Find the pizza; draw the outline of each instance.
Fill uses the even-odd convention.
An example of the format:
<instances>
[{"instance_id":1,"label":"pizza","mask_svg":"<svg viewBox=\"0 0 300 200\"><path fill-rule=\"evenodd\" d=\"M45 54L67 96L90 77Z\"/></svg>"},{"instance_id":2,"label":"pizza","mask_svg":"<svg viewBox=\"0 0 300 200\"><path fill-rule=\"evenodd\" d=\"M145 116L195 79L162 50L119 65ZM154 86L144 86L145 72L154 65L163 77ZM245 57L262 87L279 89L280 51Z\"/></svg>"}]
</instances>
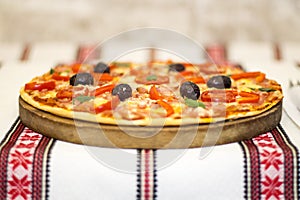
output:
<instances>
[{"instance_id":1,"label":"pizza","mask_svg":"<svg viewBox=\"0 0 300 200\"><path fill-rule=\"evenodd\" d=\"M234 120L258 115L281 103L283 96L281 86L274 80L269 79L265 73L258 71L246 72L239 66L227 64L222 65L210 63L197 64L167 60L168 61L154 61L146 63L122 62L106 63L102 62L92 63L74 63L60 64L49 69L49 71L32 79L23 86L20 91L20 97L26 102L37 109L48 112L56 116L67 118L112 125L133 125L144 126L153 125L176 126L192 124L205 124L217 122Z\"/></svg>"}]
</instances>

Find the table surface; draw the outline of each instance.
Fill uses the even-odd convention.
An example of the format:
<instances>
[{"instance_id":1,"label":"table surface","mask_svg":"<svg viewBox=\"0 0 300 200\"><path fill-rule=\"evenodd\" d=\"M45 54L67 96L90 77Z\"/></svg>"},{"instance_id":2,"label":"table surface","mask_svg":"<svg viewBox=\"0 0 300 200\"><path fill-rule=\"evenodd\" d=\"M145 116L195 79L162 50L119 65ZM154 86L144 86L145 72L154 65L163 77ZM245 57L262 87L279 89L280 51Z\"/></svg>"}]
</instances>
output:
<instances>
[{"instance_id":1,"label":"table surface","mask_svg":"<svg viewBox=\"0 0 300 200\"><path fill-rule=\"evenodd\" d=\"M56 141L51 153L51 157L49 165L50 176L49 181L49 199L135 199L137 183L136 171L137 157L137 150L108 149L91 147ZM244 160L240 145L236 144L230 144L207 148L199 148L187 150L160 150L156 151L157 161L157 174L159 178L157 190L158 199L196 199L200 197L204 199L244 199ZM33 77L43 73L58 63L71 62L79 59L78 51L83 48L92 49L93 45L82 45L67 43L39 43L27 45L22 44L0 43L0 90L2 91L0 109L0 140L2 140L18 116L18 99L20 87ZM269 78L275 79L282 85L285 98L283 104L284 109L281 121L281 125L295 146L300 148L300 129L294 121L300 121L300 118L291 120L286 110L290 103L290 97L286 96L290 80L295 81L300 80L300 69L296 63L300 58L300 44L280 43L281 58L275 58L273 44L267 43L233 42L227 45L227 59L239 63L249 71L259 70L265 72ZM124 55L120 60L138 59L137 60L149 59L149 51L141 50ZM103 47L98 55L101 60L110 60L112 50L108 47ZM202 62L206 54L200 54L200 49L192 52L194 61ZM160 51L156 56L163 59L167 58L178 59L175 55Z\"/></svg>"}]
</instances>

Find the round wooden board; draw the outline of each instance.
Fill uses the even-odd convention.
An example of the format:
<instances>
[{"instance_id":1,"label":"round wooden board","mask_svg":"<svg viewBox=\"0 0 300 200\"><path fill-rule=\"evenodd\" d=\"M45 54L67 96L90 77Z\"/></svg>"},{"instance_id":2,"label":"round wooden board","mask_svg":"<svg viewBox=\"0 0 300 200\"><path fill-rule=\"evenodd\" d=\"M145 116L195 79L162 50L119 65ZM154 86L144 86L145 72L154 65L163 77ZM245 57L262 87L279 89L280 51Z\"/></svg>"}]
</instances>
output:
<instances>
[{"instance_id":1,"label":"round wooden board","mask_svg":"<svg viewBox=\"0 0 300 200\"><path fill-rule=\"evenodd\" d=\"M230 121L199 125L189 125L161 127L137 126L121 126L102 124L64 118L42 111L30 105L19 97L19 112L21 120L25 125L35 131L52 138L73 143L100 147L146 149L160 149L164 148L171 149L179 149L218 145L236 142L251 138L270 130L276 127L280 121L282 112L282 101L269 110L259 115Z\"/></svg>"}]
</instances>

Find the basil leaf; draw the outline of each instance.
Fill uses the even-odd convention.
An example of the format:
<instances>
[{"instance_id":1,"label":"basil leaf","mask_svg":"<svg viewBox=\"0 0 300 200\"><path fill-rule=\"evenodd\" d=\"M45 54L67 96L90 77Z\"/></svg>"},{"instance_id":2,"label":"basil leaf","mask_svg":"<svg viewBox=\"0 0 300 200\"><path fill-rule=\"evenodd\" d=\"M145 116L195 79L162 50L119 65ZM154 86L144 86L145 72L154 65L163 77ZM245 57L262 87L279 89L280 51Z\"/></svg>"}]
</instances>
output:
<instances>
[{"instance_id":1,"label":"basil leaf","mask_svg":"<svg viewBox=\"0 0 300 200\"><path fill-rule=\"evenodd\" d=\"M81 102L82 103L90 100L96 98L93 96L86 96L80 95L82 96L78 96L73 99L73 102L75 100Z\"/></svg>"},{"instance_id":2,"label":"basil leaf","mask_svg":"<svg viewBox=\"0 0 300 200\"><path fill-rule=\"evenodd\" d=\"M259 88L259 91L265 92L269 92L276 91L275 89L269 88Z\"/></svg>"},{"instance_id":3,"label":"basil leaf","mask_svg":"<svg viewBox=\"0 0 300 200\"><path fill-rule=\"evenodd\" d=\"M53 68L51 68L49 73L52 74L55 72Z\"/></svg>"},{"instance_id":4,"label":"basil leaf","mask_svg":"<svg viewBox=\"0 0 300 200\"><path fill-rule=\"evenodd\" d=\"M190 107L197 108L195 107L200 107L205 108L205 104L203 104L203 103L196 100L186 98L185 100L185 104Z\"/></svg>"},{"instance_id":5,"label":"basil leaf","mask_svg":"<svg viewBox=\"0 0 300 200\"><path fill-rule=\"evenodd\" d=\"M147 81L150 81L157 80L157 76L155 75L150 75L146 77Z\"/></svg>"}]
</instances>

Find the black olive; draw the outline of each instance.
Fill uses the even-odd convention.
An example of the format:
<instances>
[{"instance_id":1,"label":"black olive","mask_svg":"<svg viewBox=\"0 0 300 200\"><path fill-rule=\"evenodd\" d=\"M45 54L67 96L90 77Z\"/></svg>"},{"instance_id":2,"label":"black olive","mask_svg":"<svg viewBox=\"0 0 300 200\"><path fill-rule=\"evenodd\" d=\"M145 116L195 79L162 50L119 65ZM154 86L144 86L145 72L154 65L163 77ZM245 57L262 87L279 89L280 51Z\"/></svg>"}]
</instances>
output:
<instances>
[{"instance_id":1,"label":"black olive","mask_svg":"<svg viewBox=\"0 0 300 200\"><path fill-rule=\"evenodd\" d=\"M127 84L120 84L116 86L115 86L113 90L112 91L112 95L118 95L119 99L122 101L123 101L132 96L132 88Z\"/></svg>"},{"instance_id":2,"label":"black olive","mask_svg":"<svg viewBox=\"0 0 300 200\"><path fill-rule=\"evenodd\" d=\"M175 64L170 64L169 67L169 71L173 71L180 72L185 70L185 66L183 64L177 63L173 63Z\"/></svg>"},{"instance_id":3,"label":"black olive","mask_svg":"<svg viewBox=\"0 0 300 200\"><path fill-rule=\"evenodd\" d=\"M70 78L70 85L71 85L75 86L80 84L83 85L92 85L94 84L94 80L92 75L89 73L81 72L83 73L79 73L74 75Z\"/></svg>"},{"instance_id":4,"label":"black olive","mask_svg":"<svg viewBox=\"0 0 300 200\"><path fill-rule=\"evenodd\" d=\"M94 68L94 72L97 73L110 73L110 69L108 65L102 62L99 62Z\"/></svg>"},{"instance_id":5,"label":"black olive","mask_svg":"<svg viewBox=\"0 0 300 200\"><path fill-rule=\"evenodd\" d=\"M219 76L214 76L209 79L207 83L207 86L210 88L214 87L215 88L222 89L227 88L231 88L231 79L227 76L221 75L217 75Z\"/></svg>"},{"instance_id":6,"label":"black olive","mask_svg":"<svg viewBox=\"0 0 300 200\"><path fill-rule=\"evenodd\" d=\"M180 93L183 98L185 98L185 97L190 99L197 100L199 98L200 94L200 89L195 83L188 81L186 82L184 82L180 87Z\"/></svg>"}]
</instances>

